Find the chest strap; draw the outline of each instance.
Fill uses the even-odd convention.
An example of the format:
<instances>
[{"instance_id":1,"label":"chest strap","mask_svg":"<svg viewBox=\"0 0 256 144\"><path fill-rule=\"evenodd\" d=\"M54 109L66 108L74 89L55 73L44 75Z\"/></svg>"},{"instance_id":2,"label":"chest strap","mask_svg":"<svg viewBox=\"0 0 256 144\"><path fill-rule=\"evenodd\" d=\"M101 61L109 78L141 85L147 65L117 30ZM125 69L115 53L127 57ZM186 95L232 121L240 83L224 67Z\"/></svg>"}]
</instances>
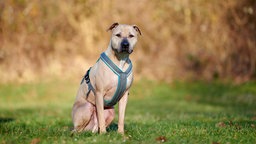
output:
<instances>
[{"instance_id":1,"label":"chest strap","mask_svg":"<svg viewBox=\"0 0 256 144\"><path fill-rule=\"evenodd\" d=\"M111 61L109 57L103 52L100 57L101 60L115 73L118 77L118 83L117 88L114 95L111 100L105 100L104 98L104 105L107 106L114 106L122 97L126 89L127 79L130 74L131 74L132 70L132 64L129 58L128 61L129 66L126 71L123 71Z\"/></svg>"},{"instance_id":2,"label":"chest strap","mask_svg":"<svg viewBox=\"0 0 256 144\"><path fill-rule=\"evenodd\" d=\"M100 57L101 60L115 73L118 77L118 81L117 88L114 95L113 95L111 100L105 100L104 98L104 106L111 107L115 105L122 97L126 89L127 79L130 74L131 74L132 70L132 64L129 58L128 61L129 66L126 71L123 72L120 68L113 63L107 55L103 52ZM95 90L92 85L91 86L89 75L91 67L87 72L83 79L82 78L81 85L84 81L85 80L88 86L88 91L86 95L88 96L91 90L95 95Z\"/></svg>"}]
</instances>

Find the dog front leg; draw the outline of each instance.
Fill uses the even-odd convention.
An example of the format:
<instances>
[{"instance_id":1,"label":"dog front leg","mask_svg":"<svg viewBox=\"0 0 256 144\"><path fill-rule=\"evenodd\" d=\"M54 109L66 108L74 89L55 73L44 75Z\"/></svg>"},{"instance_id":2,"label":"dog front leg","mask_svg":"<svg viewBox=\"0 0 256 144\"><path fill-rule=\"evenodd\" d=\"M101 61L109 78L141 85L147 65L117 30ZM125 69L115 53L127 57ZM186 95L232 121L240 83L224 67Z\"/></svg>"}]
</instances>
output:
<instances>
[{"instance_id":1,"label":"dog front leg","mask_svg":"<svg viewBox=\"0 0 256 144\"><path fill-rule=\"evenodd\" d=\"M98 132L101 133L105 133L106 131L105 121L104 116L104 109L103 94L100 92L96 92L96 104L97 118L99 126L98 129L99 129Z\"/></svg>"},{"instance_id":2,"label":"dog front leg","mask_svg":"<svg viewBox=\"0 0 256 144\"><path fill-rule=\"evenodd\" d=\"M119 107L118 114L119 112L118 123L118 132L122 134L124 134L124 120L126 107L128 98L128 93L130 92L126 91L123 97L120 99L119 103Z\"/></svg>"}]
</instances>

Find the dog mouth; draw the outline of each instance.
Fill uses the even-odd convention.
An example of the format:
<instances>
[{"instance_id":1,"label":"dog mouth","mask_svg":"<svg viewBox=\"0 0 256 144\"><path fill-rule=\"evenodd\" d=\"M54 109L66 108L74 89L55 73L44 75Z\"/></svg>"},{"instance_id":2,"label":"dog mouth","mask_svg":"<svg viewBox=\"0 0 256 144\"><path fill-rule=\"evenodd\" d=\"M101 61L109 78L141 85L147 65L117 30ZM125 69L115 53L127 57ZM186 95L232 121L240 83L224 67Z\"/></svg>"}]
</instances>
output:
<instances>
[{"instance_id":1,"label":"dog mouth","mask_svg":"<svg viewBox=\"0 0 256 144\"><path fill-rule=\"evenodd\" d=\"M125 52L130 53L130 52L129 48L121 48L121 52Z\"/></svg>"},{"instance_id":2,"label":"dog mouth","mask_svg":"<svg viewBox=\"0 0 256 144\"><path fill-rule=\"evenodd\" d=\"M120 52L121 53L126 53L130 54L134 51L129 49L129 48L122 48Z\"/></svg>"}]
</instances>

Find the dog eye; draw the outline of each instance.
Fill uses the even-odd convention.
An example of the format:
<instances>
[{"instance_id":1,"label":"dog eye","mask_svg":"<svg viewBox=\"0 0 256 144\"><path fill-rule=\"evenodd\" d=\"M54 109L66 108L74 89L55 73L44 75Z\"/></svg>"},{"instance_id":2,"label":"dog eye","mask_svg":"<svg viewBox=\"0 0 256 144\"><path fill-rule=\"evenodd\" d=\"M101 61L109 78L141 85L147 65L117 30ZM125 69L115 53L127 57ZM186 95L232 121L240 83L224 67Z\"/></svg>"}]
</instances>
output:
<instances>
[{"instance_id":1,"label":"dog eye","mask_svg":"<svg viewBox=\"0 0 256 144\"><path fill-rule=\"evenodd\" d=\"M116 34L117 37L121 37L121 34Z\"/></svg>"},{"instance_id":2,"label":"dog eye","mask_svg":"<svg viewBox=\"0 0 256 144\"><path fill-rule=\"evenodd\" d=\"M131 34L130 33L129 38L133 38L135 36Z\"/></svg>"}]
</instances>

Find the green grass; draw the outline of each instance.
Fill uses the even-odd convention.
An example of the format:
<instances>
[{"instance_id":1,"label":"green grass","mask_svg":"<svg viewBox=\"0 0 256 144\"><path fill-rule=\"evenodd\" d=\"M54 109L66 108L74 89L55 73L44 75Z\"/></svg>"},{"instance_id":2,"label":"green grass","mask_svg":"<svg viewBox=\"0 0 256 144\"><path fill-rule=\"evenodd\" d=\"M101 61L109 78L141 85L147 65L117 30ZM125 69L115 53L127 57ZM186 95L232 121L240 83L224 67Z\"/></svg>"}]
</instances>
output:
<instances>
[{"instance_id":1,"label":"green grass","mask_svg":"<svg viewBox=\"0 0 256 144\"><path fill-rule=\"evenodd\" d=\"M53 81L24 84L12 84L0 85L0 143L158 143L162 140L168 143L256 143L256 83L252 82L241 85L223 84L219 82L205 83L207 82L191 82L187 83L181 82L176 82L170 85L163 83L145 80L141 80L133 85L130 95L126 113L125 130L125 136L120 135L116 132L117 128L117 117L112 125L108 129L108 133L100 135L87 132L79 134L71 135L70 130L72 126L71 119L71 109L79 83L67 81Z\"/></svg>"}]
</instances>

